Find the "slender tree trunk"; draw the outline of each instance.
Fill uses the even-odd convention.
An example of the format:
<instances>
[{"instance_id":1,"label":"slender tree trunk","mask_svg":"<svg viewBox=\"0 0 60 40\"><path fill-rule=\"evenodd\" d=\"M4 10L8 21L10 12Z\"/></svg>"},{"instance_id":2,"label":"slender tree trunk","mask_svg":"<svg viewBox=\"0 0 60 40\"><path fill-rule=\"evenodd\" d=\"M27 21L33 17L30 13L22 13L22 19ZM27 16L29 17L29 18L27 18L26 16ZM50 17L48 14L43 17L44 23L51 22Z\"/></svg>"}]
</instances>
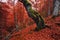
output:
<instances>
[{"instance_id":1,"label":"slender tree trunk","mask_svg":"<svg viewBox=\"0 0 60 40\"><path fill-rule=\"evenodd\" d=\"M58 13L59 9L59 6L60 4L58 0L55 0L57 1L53 0L55 1L54 5L54 8L53 15L56 16L60 13Z\"/></svg>"},{"instance_id":2,"label":"slender tree trunk","mask_svg":"<svg viewBox=\"0 0 60 40\"><path fill-rule=\"evenodd\" d=\"M15 7L13 8L14 10L13 11L14 15L14 19L16 30L18 30L19 26L18 25L18 21L17 16L18 16L16 12L15 14ZM15 0L14 1L13 5L14 4L13 6L15 6Z\"/></svg>"},{"instance_id":3,"label":"slender tree trunk","mask_svg":"<svg viewBox=\"0 0 60 40\"><path fill-rule=\"evenodd\" d=\"M49 0L48 5L48 15L50 15L50 0Z\"/></svg>"}]
</instances>

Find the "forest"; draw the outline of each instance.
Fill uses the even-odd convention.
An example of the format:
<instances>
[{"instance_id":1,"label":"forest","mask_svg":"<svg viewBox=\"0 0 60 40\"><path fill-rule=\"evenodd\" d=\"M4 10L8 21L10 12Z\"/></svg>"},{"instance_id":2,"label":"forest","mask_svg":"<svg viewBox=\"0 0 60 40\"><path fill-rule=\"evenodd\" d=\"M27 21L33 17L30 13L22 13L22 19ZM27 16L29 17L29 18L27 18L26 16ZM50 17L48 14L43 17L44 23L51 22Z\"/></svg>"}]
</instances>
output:
<instances>
[{"instance_id":1,"label":"forest","mask_svg":"<svg viewBox=\"0 0 60 40\"><path fill-rule=\"evenodd\" d=\"M60 0L0 0L0 40L60 40Z\"/></svg>"}]
</instances>

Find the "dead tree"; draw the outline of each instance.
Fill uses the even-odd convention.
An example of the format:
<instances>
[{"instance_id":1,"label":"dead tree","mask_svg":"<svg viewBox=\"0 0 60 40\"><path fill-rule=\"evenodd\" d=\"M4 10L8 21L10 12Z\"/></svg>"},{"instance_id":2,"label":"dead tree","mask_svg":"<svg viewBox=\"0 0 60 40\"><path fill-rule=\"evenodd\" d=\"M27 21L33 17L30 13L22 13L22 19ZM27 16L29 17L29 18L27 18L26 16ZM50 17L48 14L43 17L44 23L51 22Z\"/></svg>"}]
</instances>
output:
<instances>
[{"instance_id":1,"label":"dead tree","mask_svg":"<svg viewBox=\"0 0 60 40\"><path fill-rule=\"evenodd\" d=\"M59 6L60 4L59 0L54 0L54 7L53 16L57 16L59 13L58 14L59 10Z\"/></svg>"}]
</instances>

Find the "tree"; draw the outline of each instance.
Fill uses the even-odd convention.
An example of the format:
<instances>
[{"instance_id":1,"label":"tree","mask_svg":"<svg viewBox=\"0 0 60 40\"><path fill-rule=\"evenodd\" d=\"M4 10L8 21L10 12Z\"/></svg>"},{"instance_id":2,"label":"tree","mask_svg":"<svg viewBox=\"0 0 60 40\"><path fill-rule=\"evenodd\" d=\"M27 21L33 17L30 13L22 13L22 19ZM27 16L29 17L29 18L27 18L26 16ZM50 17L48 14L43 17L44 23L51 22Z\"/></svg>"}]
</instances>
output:
<instances>
[{"instance_id":1,"label":"tree","mask_svg":"<svg viewBox=\"0 0 60 40\"><path fill-rule=\"evenodd\" d=\"M54 7L53 16L57 16L59 13L58 14L59 8L60 3L59 0L54 0Z\"/></svg>"},{"instance_id":2,"label":"tree","mask_svg":"<svg viewBox=\"0 0 60 40\"><path fill-rule=\"evenodd\" d=\"M26 9L28 13L29 17L30 17L34 20L37 25L37 28L35 29L40 30L44 28L45 28L45 26L43 18L42 18L40 14L39 16L39 13L32 9L32 7L28 0L21 0L21 2L22 2ZM20 0L19 0L19 1L20 1Z\"/></svg>"}]
</instances>

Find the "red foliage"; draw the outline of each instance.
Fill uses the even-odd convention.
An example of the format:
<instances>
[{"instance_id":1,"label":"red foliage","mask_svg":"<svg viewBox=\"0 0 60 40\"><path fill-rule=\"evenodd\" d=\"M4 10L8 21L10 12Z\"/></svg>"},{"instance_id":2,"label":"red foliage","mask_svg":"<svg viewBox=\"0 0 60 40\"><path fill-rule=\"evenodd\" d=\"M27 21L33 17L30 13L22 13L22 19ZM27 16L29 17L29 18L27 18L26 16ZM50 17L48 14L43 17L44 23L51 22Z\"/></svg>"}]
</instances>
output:
<instances>
[{"instance_id":1,"label":"red foliage","mask_svg":"<svg viewBox=\"0 0 60 40\"><path fill-rule=\"evenodd\" d=\"M36 26L35 22L28 15L22 3L19 2L15 6L11 6L11 5L4 3L1 4L2 9L0 10L1 13L0 14L1 14L1 18L0 18L1 20L0 20L0 23L1 25L0 26L1 26L2 30L4 30L7 31L7 33L6 32L4 32L5 34L4 35L7 36L8 34L7 33L8 33L11 31L15 28L14 14L17 14L18 25L19 25L19 28L23 28L22 31L24 28L28 27L29 30L26 29L27 32L30 31L31 29L34 29ZM21 33L25 33L25 29L24 32L21 31ZM4 10L2 11L2 10ZM3 22L5 22L3 23ZM30 28L32 28L30 29ZM34 28L33 28L34 27ZM13 32L14 33L14 32ZM3 35L3 34L2 34ZM6 34L7 34L7 35Z\"/></svg>"},{"instance_id":2,"label":"red foliage","mask_svg":"<svg viewBox=\"0 0 60 40\"><path fill-rule=\"evenodd\" d=\"M15 28L15 25L14 25L14 13L18 14L17 18L18 18L18 25L19 25L19 28L24 28L23 29L16 32L13 32L11 35L10 39L9 40L60 40L60 16L53 18L50 16L45 18L45 20L44 19L45 23L48 27L46 27L46 28L39 31L33 31L36 28L36 25L34 22L28 15L27 11L25 9L22 3L18 2L17 5L14 6L14 8L13 8L13 6L11 6L7 4L1 4L2 7L2 10L0 10L1 13L0 14L2 15L0 19L2 20L0 21L1 23L0 23L0 26L3 26L2 29L0 29L2 31L2 35L4 36L2 39L4 38L5 36L7 36L7 34L9 34L9 32L8 29L12 28L11 30L13 30ZM5 23L3 23L4 21ZM4 10L2 11L2 10ZM13 12L13 11L15 11ZM4 13L6 13L4 14ZM3 25L3 24L5 24ZM15 8L15 9L14 9ZM2 25L1 24L2 24ZM12 27L13 26L13 27Z\"/></svg>"},{"instance_id":3,"label":"red foliage","mask_svg":"<svg viewBox=\"0 0 60 40\"><path fill-rule=\"evenodd\" d=\"M50 12L52 13L53 9L53 0L35 0L36 3L34 4L35 3L31 0L30 0L32 4L32 5L35 9L36 10L40 13L41 16L46 17L48 14L48 10L50 5ZM50 1L50 4L49 3Z\"/></svg>"},{"instance_id":4,"label":"red foliage","mask_svg":"<svg viewBox=\"0 0 60 40\"><path fill-rule=\"evenodd\" d=\"M46 18L45 22L46 21L46 24L47 24L48 28L42 29L42 30L36 32L36 31L31 30L27 32L27 30L29 30L29 28L26 28L27 30L24 29L24 30L22 30L23 33L21 34L21 32L18 32L15 35L13 35L13 37L10 40L17 40L18 39L18 40L60 40L60 26L59 25L55 24L55 19L57 19L60 18L60 16L54 18L51 18L51 16L50 16ZM58 20L56 20L57 22ZM60 19L59 19L60 20Z\"/></svg>"}]
</instances>

